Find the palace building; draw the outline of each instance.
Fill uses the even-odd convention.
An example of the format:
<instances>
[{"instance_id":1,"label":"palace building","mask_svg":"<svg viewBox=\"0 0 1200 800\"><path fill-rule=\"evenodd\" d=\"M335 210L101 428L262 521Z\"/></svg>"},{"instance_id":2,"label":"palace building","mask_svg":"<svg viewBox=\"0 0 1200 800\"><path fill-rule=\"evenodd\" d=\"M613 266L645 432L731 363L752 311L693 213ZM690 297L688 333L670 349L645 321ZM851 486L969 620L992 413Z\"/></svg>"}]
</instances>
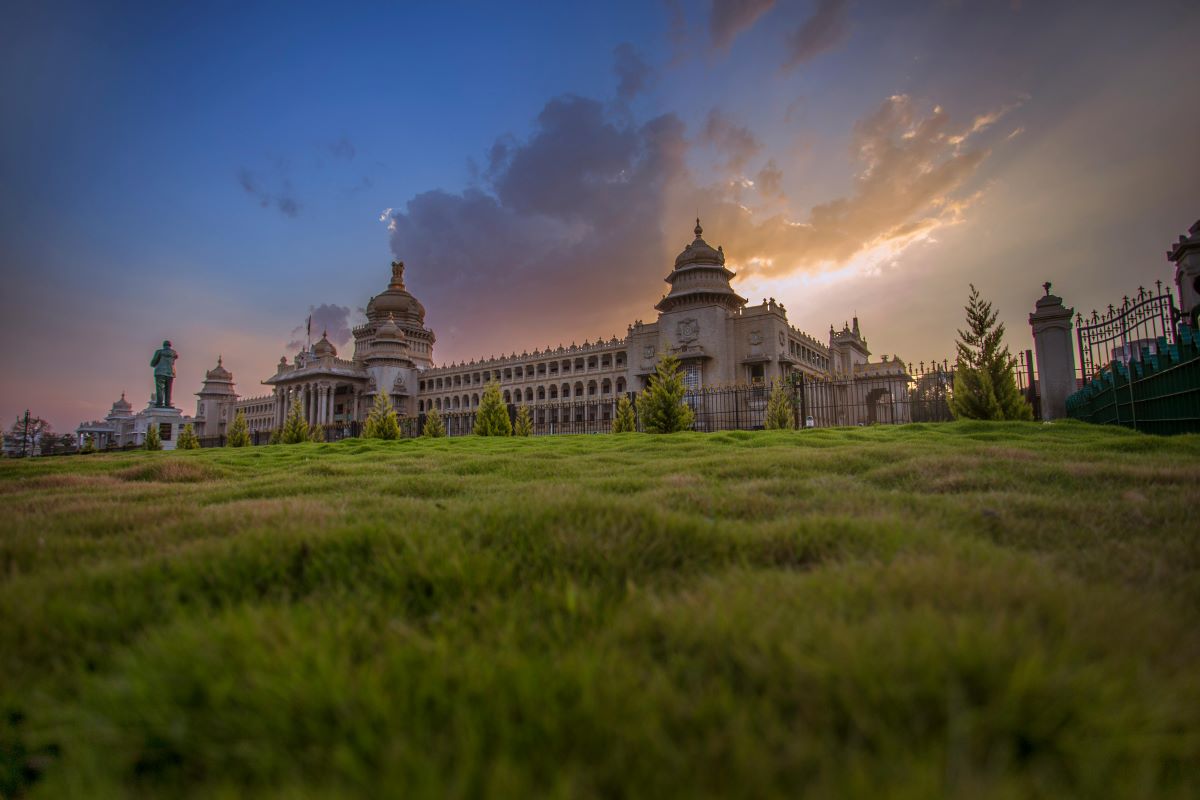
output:
<instances>
[{"instance_id":1,"label":"palace building","mask_svg":"<svg viewBox=\"0 0 1200 800\"><path fill-rule=\"evenodd\" d=\"M878 399L897 394L910 378L898 357L874 362L856 318L822 342L790 325L784 305L772 298L754 306L734 291L723 248L709 246L697 219L693 240L681 251L664 279L670 288L654 307L657 316L652 322L634 321L623 337L440 366L434 364L435 333L425 326L425 308L405 287L403 262L393 262L388 287L367 302L365 323L353 329L353 353L343 357L326 335L288 360L282 356L275 373L261 382L272 390L262 397L238 398L231 373L220 362L206 373L193 422L200 437L223 436L238 410L245 414L253 432L280 428L292 403L298 400L309 423L328 425L364 421L377 393L385 390L400 416L418 416L434 408L449 416L450 431L477 407L486 383L497 381L507 404L530 404L535 424L552 426L568 422L604 422L612 418L619 395L642 390L660 354L671 353L681 361L688 389L727 384L763 385L799 373L815 381L832 378L870 383ZM845 419L839 425L864 421Z\"/></svg>"}]
</instances>

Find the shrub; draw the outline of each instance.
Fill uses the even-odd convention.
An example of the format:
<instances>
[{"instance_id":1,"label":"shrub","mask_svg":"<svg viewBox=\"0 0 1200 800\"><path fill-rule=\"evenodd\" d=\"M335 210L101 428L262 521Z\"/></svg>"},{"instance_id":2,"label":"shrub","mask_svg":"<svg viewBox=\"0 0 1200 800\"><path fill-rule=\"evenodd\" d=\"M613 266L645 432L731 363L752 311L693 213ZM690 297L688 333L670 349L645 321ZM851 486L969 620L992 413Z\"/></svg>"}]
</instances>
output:
<instances>
[{"instance_id":1,"label":"shrub","mask_svg":"<svg viewBox=\"0 0 1200 800\"><path fill-rule=\"evenodd\" d=\"M162 444L157 424L149 424L147 428L144 444L144 449L151 451L158 451L162 450Z\"/></svg>"},{"instance_id":2,"label":"shrub","mask_svg":"<svg viewBox=\"0 0 1200 800\"><path fill-rule=\"evenodd\" d=\"M684 402L685 387L679 360L669 354L662 354L656 366L655 373L649 377L647 389L638 396L638 411L644 430L648 433L671 433L690 429L694 423L694 412Z\"/></svg>"},{"instance_id":3,"label":"shrub","mask_svg":"<svg viewBox=\"0 0 1200 800\"><path fill-rule=\"evenodd\" d=\"M187 423L183 428L178 438L176 445L176 450L186 450L197 449L201 446L199 440L195 433L194 428L192 423Z\"/></svg>"},{"instance_id":4,"label":"shrub","mask_svg":"<svg viewBox=\"0 0 1200 800\"><path fill-rule=\"evenodd\" d=\"M789 385L782 380L777 380L773 383L764 420L764 427L769 430L792 430L795 426L795 421L792 392Z\"/></svg>"},{"instance_id":5,"label":"shrub","mask_svg":"<svg viewBox=\"0 0 1200 800\"><path fill-rule=\"evenodd\" d=\"M613 421L612 430L613 433L636 432L636 419L633 405L626 394L622 394L619 399L617 404L616 415Z\"/></svg>"},{"instance_id":6,"label":"shrub","mask_svg":"<svg viewBox=\"0 0 1200 800\"><path fill-rule=\"evenodd\" d=\"M400 438L400 430L397 415L387 392L380 389L376 394L374 402L363 427L363 437L387 440L396 440Z\"/></svg>"},{"instance_id":7,"label":"shrub","mask_svg":"<svg viewBox=\"0 0 1200 800\"><path fill-rule=\"evenodd\" d=\"M486 436L511 436L513 431L507 408L501 396L498 382L494 380L489 382L482 395L479 409L476 415L474 431L477 435Z\"/></svg>"},{"instance_id":8,"label":"shrub","mask_svg":"<svg viewBox=\"0 0 1200 800\"><path fill-rule=\"evenodd\" d=\"M446 436L446 430L439 411L435 408L430 408L426 415L424 426L421 435L426 438L441 438Z\"/></svg>"},{"instance_id":9,"label":"shrub","mask_svg":"<svg viewBox=\"0 0 1200 800\"><path fill-rule=\"evenodd\" d=\"M97 449L94 435L87 435L84 444L81 450L81 454L89 454L97 452Z\"/></svg>"},{"instance_id":10,"label":"shrub","mask_svg":"<svg viewBox=\"0 0 1200 800\"><path fill-rule=\"evenodd\" d=\"M251 445L251 439L247 421L243 410L238 410L228 432L226 442L226 446L231 447L243 447Z\"/></svg>"},{"instance_id":11,"label":"shrub","mask_svg":"<svg viewBox=\"0 0 1200 800\"><path fill-rule=\"evenodd\" d=\"M281 443L282 437L281 429L275 428L271 430L268 440L268 445L276 445Z\"/></svg>"},{"instance_id":12,"label":"shrub","mask_svg":"<svg viewBox=\"0 0 1200 800\"><path fill-rule=\"evenodd\" d=\"M323 425L310 425L309 434L309 442L320 443L326 441L325 430Z\"/></svg>"},{"instance_id":13,"label":"shrub","mask_svg":"<svg viewBox=\"0 0 1200 800\"><path fill-rule=\"evenodd\" d=\"M309 435L308 426L303 414L300 401L297 397L293 402L280 435L280 441L284 444L296 444L308 441Z\"/></svg>"},{"instance_id":14,"label":"shrub","mask_svg":"<svg viewBox=\"0 0 1200 800\"><path fill-rule=\"evenodd\" d=\"M1002 343L1005 330L1003 323L997 323L998 313L992 309L991 303L982 300L972 283L966 311L967 331L958 330L957 355L953 391L950 403L950 410L956 418L987 420L1032 420L1032 408L1018 390L1014 374L1015 361Z\"/></svg>"},{"instance_id":15,"label":"shrub","mask_svg":"<svg viewBox=\"0 0 1200 800\"><path fill-rule=\"evenodd\" d=\"M532 433L532 419L528 405L521 405L518 410L513 431L513 436L529 437Z\"/></svg>"}]
</instances>

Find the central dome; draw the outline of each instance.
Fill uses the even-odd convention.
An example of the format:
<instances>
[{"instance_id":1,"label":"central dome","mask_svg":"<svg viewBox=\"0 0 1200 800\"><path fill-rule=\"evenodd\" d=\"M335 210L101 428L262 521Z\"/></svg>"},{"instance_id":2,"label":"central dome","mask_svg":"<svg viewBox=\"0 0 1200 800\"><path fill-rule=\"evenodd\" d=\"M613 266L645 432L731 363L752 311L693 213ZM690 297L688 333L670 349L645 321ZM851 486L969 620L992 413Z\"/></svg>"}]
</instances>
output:
<instances>
[{"instance_id":1,"label":"central dome","mask_svg":"<svg viewBox=\"0 0 1200 800\"><path fill-rule=\"evenodd\" d=\"M724 265L726 260L722 249L713 249L702 237L703 230L697 217L694 231L695 237L694 241L688 244L675 260L676 269L691 264L711 264Z\"/></svg>"},{"instance_id":2,"label":"central dome","mask_svg":"<svg viewBox=\"0 0 1200 800\"><path fill-rule=\"evenodd\" d=\"M392 278L386 291L372 298L367 305L366 312L368 319L373 322L379 322L391 315L398 320L407 322L420 326L424 324L425 309L411 294L406 291L403 279L404 262L392 262Z\"/></svg>"}]
</instances>

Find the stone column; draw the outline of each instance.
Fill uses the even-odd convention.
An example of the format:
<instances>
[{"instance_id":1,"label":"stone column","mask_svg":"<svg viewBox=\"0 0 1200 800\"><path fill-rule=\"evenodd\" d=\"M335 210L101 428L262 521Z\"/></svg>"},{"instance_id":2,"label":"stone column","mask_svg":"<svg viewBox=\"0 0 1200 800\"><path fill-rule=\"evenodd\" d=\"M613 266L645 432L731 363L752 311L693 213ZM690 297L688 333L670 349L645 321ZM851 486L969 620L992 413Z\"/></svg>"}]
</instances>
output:
<instances>
[{"instance_id":1,"label":"stone column","mask_svg":"<svg viewBox=\"0 0 1200 800\"><path fill-rule=\"evenodd\" d=\"M1034 313L1028 315L1035 343L1037 369L1040 393L1041 415L1044 420L1066 418L1066 398L1076 391L1075 354L1075 342L1072 336L1074 308L1065 308L1061 298L1050 294L1051 283L1044 283L1045 295L1038 299Z\"/></svg>"},{"instance_id":2,"label":"stone column","mask_svg":"<svg viewBox=\"0 0 1200 800\"><path fill-rule=\"evenodd\" d=\"M1180 236L1178 241L1167 254L1168 259L1176 265L1175 279L1178 292L1178 302L1184 321L1194 328L1200 315L1200 220L1189 228L1189 236Z\"/></svg>"}]
</instances>

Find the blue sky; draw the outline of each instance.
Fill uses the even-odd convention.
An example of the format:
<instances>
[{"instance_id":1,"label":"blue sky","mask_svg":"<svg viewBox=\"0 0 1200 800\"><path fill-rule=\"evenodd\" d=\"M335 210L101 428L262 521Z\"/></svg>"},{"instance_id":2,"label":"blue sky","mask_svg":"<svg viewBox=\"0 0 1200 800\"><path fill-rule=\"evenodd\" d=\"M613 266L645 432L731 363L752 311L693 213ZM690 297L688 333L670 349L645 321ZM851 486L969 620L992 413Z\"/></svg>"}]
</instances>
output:
<instances>
[{"instance_id":1,"label":"blue sky","mask_svg":"<svg viewBox=\"0 0 1200 800\"><path fill-rule=\"evenodd\" d=\"M784 299L793 323L819 336L857 311L874 350L912 359L950 355L968 281L998 302L1017 347L1028 347L1024 319L1046 278L1079 307L1105 304L1142 283L1171 277L1161 251L1200 214L1197 78L1189 35L1200 19L1195 3L897 2L715 2L500 5L467 3L270 4L31 4L6 6L0 32L0 263L10 295L0 330L9 343L0 412L10 418L28 406L63 430L102 414L123 389L139 405L152 388L146 363L158 341L170 336L182 354L177 394L188 408L203 371L222 353L243 394L255 394L312 306L336 305L351 325L369 296L384 287L392 257L406 260L408 286L426 305L441 361L619 333L635 318L649 319L674 253L686 243L697 210L711 242L724 244L746 294Z\"/></svg>"}]
</instances>

